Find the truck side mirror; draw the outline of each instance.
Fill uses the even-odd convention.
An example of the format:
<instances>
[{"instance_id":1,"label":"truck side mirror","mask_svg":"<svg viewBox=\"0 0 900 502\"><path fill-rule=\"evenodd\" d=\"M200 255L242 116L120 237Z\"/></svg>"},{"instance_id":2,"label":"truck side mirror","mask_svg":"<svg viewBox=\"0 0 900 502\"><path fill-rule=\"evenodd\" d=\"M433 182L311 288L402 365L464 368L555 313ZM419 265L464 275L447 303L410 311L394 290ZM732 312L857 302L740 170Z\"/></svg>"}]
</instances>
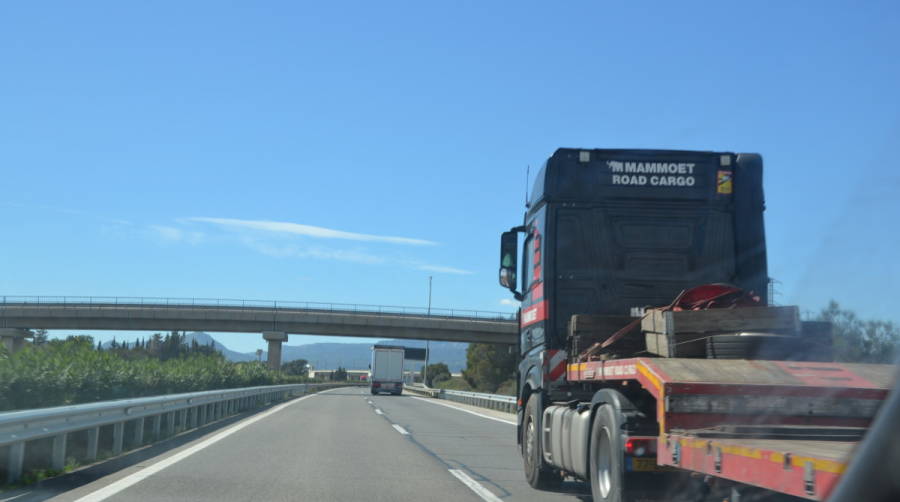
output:
<instances>
[{"instance_id":1,"label":"truck side mirror","mask_svg":"<svg viewBox=\"0 0 900 502\"><path fill-rule=\"evenodd\" d=\"M517 285L517 250L518 236L516 231L507 231L502 234L501 239L501 251L499 275L499 281L501 285L518 295L516 291Z\"/></svg>"}]
</instances>

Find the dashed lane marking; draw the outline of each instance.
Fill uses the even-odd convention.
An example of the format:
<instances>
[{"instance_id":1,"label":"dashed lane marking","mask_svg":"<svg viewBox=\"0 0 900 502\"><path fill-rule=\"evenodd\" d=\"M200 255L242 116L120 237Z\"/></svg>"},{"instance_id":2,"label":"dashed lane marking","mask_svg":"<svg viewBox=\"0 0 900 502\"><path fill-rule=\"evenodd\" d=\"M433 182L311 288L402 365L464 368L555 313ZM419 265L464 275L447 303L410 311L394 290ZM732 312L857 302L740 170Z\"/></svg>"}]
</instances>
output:
<instances>
[{"instance_id":1,"label":"dashed lane marking","mask_svg":"<svg viewBox=\"0 0 900 502\"><path fill-rule=\"evenodd\" d=\"M486 488L466 474L464 471L457 469L449 469L449 472L463 483L482 499L488 502L502 502L500 498L495 495Z\"/></svg>"}]
</instances>

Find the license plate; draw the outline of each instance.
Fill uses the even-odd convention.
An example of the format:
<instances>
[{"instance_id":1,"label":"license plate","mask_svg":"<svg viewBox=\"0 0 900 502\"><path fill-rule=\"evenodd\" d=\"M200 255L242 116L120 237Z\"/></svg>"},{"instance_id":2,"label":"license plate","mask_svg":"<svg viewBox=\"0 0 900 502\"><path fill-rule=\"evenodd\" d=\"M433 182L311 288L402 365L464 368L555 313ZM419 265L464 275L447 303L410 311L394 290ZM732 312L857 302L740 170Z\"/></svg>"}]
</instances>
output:
<instances>
[{"instance_id":1,"label":"license plate","mask_svg":"<svg viewBox=\"0 0 900 502\"><path fill-rule=\"evenodd\" d=\"M655 471L660 470L659 465L658 467L654 458L635 458L630 458L631 462L631 471Z\"/></svg>"}]
</instances>

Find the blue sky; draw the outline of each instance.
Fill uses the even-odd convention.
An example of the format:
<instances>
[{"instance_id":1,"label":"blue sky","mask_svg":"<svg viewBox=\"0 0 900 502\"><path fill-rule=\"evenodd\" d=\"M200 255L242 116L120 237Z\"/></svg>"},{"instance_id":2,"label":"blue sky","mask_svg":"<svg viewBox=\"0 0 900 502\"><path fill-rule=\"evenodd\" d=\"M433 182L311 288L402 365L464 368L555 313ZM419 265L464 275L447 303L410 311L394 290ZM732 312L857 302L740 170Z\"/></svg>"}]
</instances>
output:
<instances>
[{"instance_id":1,"label":"blue sky","mask_svg":"<svg viewBox=\"0 0 900 502\"><path fill-rule=\"evenodd\" d=\"M548 2L215 2L17 2L0 6L0 171L3 187L0 199L0 293L10 295L106 295L275 299L423 306L427 298L427 276L434 275L434 306L512 311L496 280L498 233L521 221L525 165L538 166L556 147L639 147L761 152L765 158L770 274L781 281L779 301L817 311L832 297L867 316L900 319L894 304L900 269L897 262L900 177L895 156L900 144L900 5L895 2L644 3ZM249 351L263 345L259 335L220 336L232 348ZM326 339L293 337L291 343Z\"/></svg>"}]
</instances>

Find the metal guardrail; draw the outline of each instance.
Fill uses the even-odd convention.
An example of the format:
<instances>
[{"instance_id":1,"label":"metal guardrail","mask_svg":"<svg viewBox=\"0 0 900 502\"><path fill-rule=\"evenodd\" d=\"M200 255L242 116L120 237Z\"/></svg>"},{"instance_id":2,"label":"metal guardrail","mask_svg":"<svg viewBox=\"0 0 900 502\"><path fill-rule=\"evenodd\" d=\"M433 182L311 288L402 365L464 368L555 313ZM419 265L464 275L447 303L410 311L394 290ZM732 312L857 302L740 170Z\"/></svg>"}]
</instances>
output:
<instances>
[{"instance_id":1,"label":"metal guardrail","mask_svg":"<svg viewBox=\"0 0 900 502\"><path fill-rule=\"evenodd\" d=\"M440 394L440 398L472 405L485 408L493 409L510 413L516 413L516 397L512 396L482 393L441 389Z\"/></svg>"},{"instance_id":2,"label":"metal guardrail","mask_svg":"<svg viewBox=\"0 0 900 502\"><path fill-rule=\"evenodd\" d=\"M404 390L418 394L433 398L439 398L440 389L436 389L425 387L422 383L412 384L404 384Z\"/></svg>"},{"instance_id":3,"label":"metal guardrail","mask_svg":"<svg viewBox=\"0 0 900 502\"><path fill-rule=\"evenodd\" d=\"M14 483L22 477L27 442L51 437L49 468L58 471L63 470L66 465L68 434L86 432L86 453L83 460L93 461L97 458L101 434L100 427L112 425L111 452L113 456L120 454L127 447L137 447L146 443L147 435L153 441L190 429L200 427L222 418L272 402L283 400L323 389L351 385L347 383L329 384L297 384L218 390L109 401L75 405L0 413L0 447L9 447L6 465L8 483ZM129 438L125 438L126 424L131 424ZM145 430L146 421L150 418L150 430Z\"/></svg>"},{"instance_id":4,"label":"metal guardrail","mask_svg":"<svg viewBox=\"0 0 900 502\"><path fill-rule=\"evenodd\" d=\"M510 313L461 309L411 307L384 305L356 304L291 301L196 298L137 297L95 296L10 296L0 296L1 304L18 305L36 304L43 305L63 306L70 304L74 306L95 305L99 307L114 306L144 306L156 308L169 306L174 307L228 307L244 309L303 310L334 312L354 312L372 314L388 314L419 315L427 317L462 318L493 320L515 320L515 313Z\"/></svg>"},{"instance_id":5,"label":"metal guardrail","mask_svg":"<svg viewBox=\"0 0 900 502\"><path fill-rule=\"evenodd\" d=\"M516 413L517 409L517 400L515 396L502 395L473 392L430 388L420 384L404 385L407 390L434 398L449 400L480 407L511 413Z\"/></svg>"}]
</instances>

